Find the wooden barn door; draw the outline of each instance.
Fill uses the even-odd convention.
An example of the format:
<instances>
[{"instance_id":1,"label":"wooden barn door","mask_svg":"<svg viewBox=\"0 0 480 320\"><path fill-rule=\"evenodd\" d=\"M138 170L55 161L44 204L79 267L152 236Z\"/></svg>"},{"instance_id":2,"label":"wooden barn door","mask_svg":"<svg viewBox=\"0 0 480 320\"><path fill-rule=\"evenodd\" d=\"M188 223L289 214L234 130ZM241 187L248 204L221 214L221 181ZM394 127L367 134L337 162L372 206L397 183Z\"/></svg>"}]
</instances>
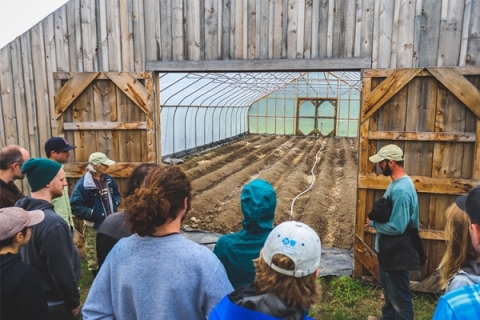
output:
<instances>
[{"instance_id":1,"label":"wooden barn door","mask_svg":"<svg viewBox=\"0 0 480 320\"><path fill-rule=\"evenodd\" d=\"M467 193L480 177L480 146L478 139L480 132L480 68L425 68L385 70L366 70L363 75L363 93L361 111L361 122L359 140L357 211L356 223L354 276L358 278L370 274L378 279L378 267L375 254L372 249L374 245L375 230L364 225L366 215L371 211L374 201L382 197L391 180L376 170L376 166L367 159L386 144L394 143L401 147L405 154L405 170L414 182L419 197L420 215L420 235L427 251L428 258L426 266L419 272L411 272L411 279L419 282L415 288L421 291L438 291L438 281L432 279L443 255L445 246L444 242L445 210L453 203L458 195Z\"/></svg>"},{"instance_id":2,"label":"wooden barn door","mask_svg":"<svg viewBox=\"0 0 480 320\"><path fill-rule=\"evenodd\" d=\"M72 191L75 183L85 172L88 159L90 154L97 151L102 152L117 163L107 171L118 182L121 193L125 188L125 182L136 165L143 162L159 162L161 158L157 155L156 144L157 135L155 130L153 82L151 73L90 72L86 73L54 73L56 84L55 107L57 123L57 136L65 137L71 144L77 147L72 153L71 159L65 166L66 175L68 179L70 192Z\"/></svg>"}]
</instances>

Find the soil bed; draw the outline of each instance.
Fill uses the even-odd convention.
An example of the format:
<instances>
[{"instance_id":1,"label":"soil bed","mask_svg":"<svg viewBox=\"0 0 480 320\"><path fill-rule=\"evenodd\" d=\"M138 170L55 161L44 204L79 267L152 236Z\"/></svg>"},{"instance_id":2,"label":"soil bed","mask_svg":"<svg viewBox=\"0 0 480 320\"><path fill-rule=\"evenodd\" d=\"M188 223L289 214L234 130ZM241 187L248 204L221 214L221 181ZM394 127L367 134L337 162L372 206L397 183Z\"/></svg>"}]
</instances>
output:
<instances>
[{"instance_id":1,"label":"soil bed","mask_svg":"<svg viewBox=\"0 0 480 320\"><path fill-rule=\"evenodd\" d=\"M353 246L357 180L357 139L339 137L325 138L252 135L244 139L189 158L181 165L192 180L194 195L191 209L183 224L189 227L225 234L238 231L241 227L242 215L239 202L241 190L246 183L256 178L264 179L273 185L277 193L278 202L276 212L275 224L288 220L290 215L292 200L299 194L309 187L312 180L311 171L317 151L321 148L314 172L316 180L311 190L296 200L293 211L293 219L307 223L318 232L322 240L322 246L348 249Z\"/></svg>"}]
</instances>

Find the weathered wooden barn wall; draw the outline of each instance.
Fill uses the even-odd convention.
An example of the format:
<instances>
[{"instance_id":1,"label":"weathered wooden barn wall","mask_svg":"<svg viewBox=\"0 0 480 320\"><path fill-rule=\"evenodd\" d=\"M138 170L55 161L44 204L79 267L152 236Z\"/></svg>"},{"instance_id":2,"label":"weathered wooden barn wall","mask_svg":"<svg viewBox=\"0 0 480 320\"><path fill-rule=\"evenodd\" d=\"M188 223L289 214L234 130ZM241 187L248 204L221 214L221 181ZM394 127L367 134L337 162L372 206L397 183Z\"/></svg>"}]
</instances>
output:
<instances>
[{"instance_id":1,"label":"weathered wooden barn wall","mask_svg":"<svg viewBox=\"0 0 480 320\"><path fill-rule=\"evenodd\" d=\"M332 57L368 57L372 59L372 68L387 68L429 66L480 66L480 1L460 0L241 0L72 0L0 50L0 145L19 144L26 147L33 156L43 156L43 143L57 131L54 107L54 96L58 89L54 80L53 72L121 71L144 72L146 61L273 59L312 59Z\"/></svg>"},{"instance_id":2,"label":"weathered wooden barn wall","mask_svg":"<svg viewBox=\"0 0 480 320\"><path fill-rule=\"evenodd\" d=\"M412 272L411 279L420 282L415 286L416 290L433 292L440 291L436 270L443 256L445 248L444 240L449 237L443 232L446 221L445 212L459 194L467 193L471 188L479 183L480 173L480 145L477 140L480 135L480 67L447 67L442 68L420 68L363 70L363 89L359 141L357 210L355 250L356 256L354 275L358 277L371 274L378 278L378 268L377 261L370 249L374 247L375 230L371 226L365 227L364 222L375 201L382 197L391 181L390 177L385 177L377 166L369 161L369 156L377 153L380 148L387 144L393 143L400 146L405 152L405 171L412 179L418 194L419 204L419 233L424 244L428 259L420 272Z\"/></svg>"}]
</instances>

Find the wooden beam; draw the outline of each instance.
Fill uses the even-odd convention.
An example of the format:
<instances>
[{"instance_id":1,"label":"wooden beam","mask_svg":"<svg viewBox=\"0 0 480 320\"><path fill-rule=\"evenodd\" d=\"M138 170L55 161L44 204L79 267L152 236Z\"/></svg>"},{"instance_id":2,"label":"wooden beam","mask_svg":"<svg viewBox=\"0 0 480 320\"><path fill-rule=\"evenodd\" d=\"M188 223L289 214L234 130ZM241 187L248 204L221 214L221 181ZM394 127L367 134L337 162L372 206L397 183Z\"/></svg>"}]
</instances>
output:
<instances>
[{"instance_id":1,"label":"wooden beam","mask_svg":"<svg viewBox=\"0 0 480 320\"><path fill-rule=\"evenodd\" d=\"M442 141L447 142L470 142L474 143L476 140L476 132L405 132L383 131L370 131L368 136L370 140L392 140L415 141L429 141L438 142Z\"/></svg>"},{"instance_id":2,"label":"wooden beam","mask_svg":"<svg viewBox=\"0 0 480 320\"><path fill-rule=\"evenodd\" d=\"M355 250L354 252L355 256L355 260L360 262L376 279L380 282L377 256L376 255L363 240L358 237L358 235L355 235Z\"/></svg>"},{"instance_id":3,"label":"wooden beam","mask_svg":"<svg viewBox=\"0 0 480 320\"><path fill-rule=\"evenodd\" d=\"M140 83L132 76L128 73L124 72L108 72L104 73L136 104L151 120L153 117L151 103L152 105L152 94Z\"/></svg>"},{"instance_id":4,"label":"wooden beam","mask_svg":"<svg viewBox=\"0 0 480 320\"><path fill-rule=\"evenodd\" d=\"M480 141L477 140L475 144L474 150L473 169L473 174L472 178L476 179L480 179ZM477 135L480 135L480 119L477 118L476 123L476 129Z\"/></svg>"},{"instance_id":5,"label":"wooden beam","mask_svg":"<svg viewBox=\"0 0 480 320\"><path fill-rule=\"evenodd\" d=\"M334 58L312 59L280 59L258 60L219 60L197 61L147 61L146 65L146 69L150 71L171 72L237 72L260 71L272 72L285 71L307 71L324 70L328 71L351 70L359 70L363 68L371 68L371 58Z\"/></svg>"},{"instance_id":6,"label":"wooden beam","mask_svg":"<svg viewBox=\"0 0 480 320\"><path fill-rule=\"evenodd\" d=\"M424 193L458 195L468 193L477 183L473 180L468 179L446 178L434 178L423 176L410 176L414 183L417 192ZM373 173L359 173L358 188L363 189L362 188L380 190L386 190L391 181L391 179L382 175Z\"/></svg>"},{"instance_id":7,"label":"wooden beam","mask_svg":"<svg viewBox=\"0 0 480 320\"><path fill-rule=\"evenodd\" d=\"M73 76L77 74L77 72L54 72L53 75L54 80L68 80L72 78ZM151 72L143 71L145 72L128 72L136 79L149 79L153 76ZM111 79L103 72L100 72L96 78L98 80L107 80Z\"/></svg>"},{"instance_id":8,"label":"wooden beam","mask_svg":"<svg viewBox=\"0 0 480 320\"><path fill-rule=\"evenodd\" d=\"M452 93L473 112L476 116L480 118L480 91L469 81L460 73L454 68L428 68L428 71Z\"/></svg>"},{"instance_id":9,"label":"wooden beam","mask_svg":"<svg viewBox=\"0 0 480 320\"><path fill-rule=\"evenodd\" d=\"M358 157L358 172L369 172L368 149L368 133L370 130L370 120L360 124L359 136ZM367 201L367 190L357 188L356 222L355 223L355 233L363 242L364 236L364 230L366 215L365 208ZM363 268L361 262L355 258L353 274L353 277L357 279L362 277L363 273ZM362 83L362 96L367 95L371 90L371 78L363 78Z\"/></svg>"},{"instance_id":10,"label":"wooden beam","mask_svg":"<svg viewBox=\"0 0 480 320\"><path fill-rule=\"evenodd\" d=\"M115 178L128 178L131 174L134 169L141 163L129 162L117 162L112 166L110 166L107 172L110 175ZM86 162L69 162L64 165L65 174L67 178L79 178L83 176L86 172L86 166L89 164Z\"/></svg>"},{"instance_id":11,"label":"wooden beam","mask_svg":"<svg viewBox=\"0 0 480 320\"><path fill-rule=\"evenodd\" d=\"M385 77L385 78L391 75L396 69L366 69L368 70L364 70L363 75L365 77ZM480 67L476 67L473 66L469 67L451 67L456 70L461 74L465 76L466 75L480 75ZM424 70L417 74L417 78L419 76L423 77L428 76L432 76L432 75L428 70Z\"/></svg>"},{"instance_id":12,"label":"wooden beam","mask_svg":"<svg viewBox=\"0 0 480 320\"><path fill-rule=\"evenodd\" d=\"M362 102L361 124L367 119L375 112L386 102L397 93L415 77L419 73L424 69L420 68L412 68L410 69L397 69L388 77L382 82L372 91L368 95L363 97Z\"/></svg>"},{"instance_id":13,"label":"wooden beam","mask_svg":"<svg viewBox=\"0 0 480 320\"><path fill-rule=\"evenodd\" d=\"M68 107L84 90L97 76L100 73L96 72L86 72L82 73L77 73L62 87L54 98L55 107L56 119L58 119Z\"/></svg>"},{"instance_id":14,"label":"wooden beam","mask_svg":"<svg viewBox=\"0 0 480 320\"><path fill-rule=\"evenodd\" d=\"M419 235L421 239L426 240L446 240L446 235L444 231L440 230L432 230L420 229L419 231ZM366 228L365 226L365 232L368 233L372 234L376 234L376 230L372 227L371 226L367 226Z\"/></svg>"},{"instance_id":15,"label":"wooden beam","mask_svg":"<svg viewBox=\"0 0 480 320\"><path fill-rule=\"evenodd\" d=\"M63 125L64 130L128 130L143 129L147 129L146 122L68 122Z\"/></svg>"}]
</instances>

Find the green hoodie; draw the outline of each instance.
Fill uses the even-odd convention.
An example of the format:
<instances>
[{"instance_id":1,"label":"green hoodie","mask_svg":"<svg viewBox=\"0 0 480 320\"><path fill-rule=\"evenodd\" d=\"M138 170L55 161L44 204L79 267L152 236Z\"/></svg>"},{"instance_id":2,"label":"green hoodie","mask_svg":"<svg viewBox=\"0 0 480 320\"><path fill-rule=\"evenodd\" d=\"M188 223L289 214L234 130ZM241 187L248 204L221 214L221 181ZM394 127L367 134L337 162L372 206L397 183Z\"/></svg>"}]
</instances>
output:
<instances>
[{"instance_id":1,"label":"green hoodie","mask_svg":"<svg viewBox=\"0 0 480 320\"><path fill-rule=\"evenodd\" d=\"M60 197L53 199L52 202L55 212L66 221L70 231L73 235L74 226L72 216L72 212L70 204L70 200L68 192L68 186L63 187L63 195Z\"/></svg>"},{"instance_id":2,"label":"green hoodie","mask_svg":"<svg viewBox=\"0 0 480 320\"><path fill-rule=\"evenodd\" d=\"M274 215L277 201L275 191L269 183L263 180L257 179L246 185L242 191L241 198L241 208L244 216L242 229L237 233L221 236L218 240L214 249L214 252L223 264L227 272L228 277L234 288L249 284L255 279L255 268L252 260L258 258L265 241L269 234L273 228Z\"/></svg>"}]
</instances>

